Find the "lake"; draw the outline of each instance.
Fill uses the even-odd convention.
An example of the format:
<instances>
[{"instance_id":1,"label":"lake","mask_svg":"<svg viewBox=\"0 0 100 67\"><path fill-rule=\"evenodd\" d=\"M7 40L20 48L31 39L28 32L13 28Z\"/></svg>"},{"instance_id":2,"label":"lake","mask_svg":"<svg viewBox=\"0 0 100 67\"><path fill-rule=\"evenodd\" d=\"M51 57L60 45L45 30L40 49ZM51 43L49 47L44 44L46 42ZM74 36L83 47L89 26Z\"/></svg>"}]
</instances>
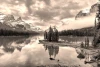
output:
<instances>
[{"instance_id":1,"label":"lake","mask_svg":"<svg viewBox=\"0 0 100 67\"><path fill-rule=\"evenodd\" d=\"M0 67L37 67L41 66L40 67L46 66L50 67L49 66L53 67L53 65L56 65L67 66L65 67L69 66L76 67L74 66L81 67L91 67L93 66L89 64L85 64L84 61L86 59L82 59L78 58L78 53L77 53L75 48L70 47L66 46L55 46L53 43L52 46L50 46L46 44L42 44L38 41L43 39L43 36L38 36L22 37L2 37L4 36L0 37ZM60 40L76 43L78 43L84 41L84 37L60 37ZM92 37L90 37L91 42L92 41Z\"/></svg>"}]
</instances>

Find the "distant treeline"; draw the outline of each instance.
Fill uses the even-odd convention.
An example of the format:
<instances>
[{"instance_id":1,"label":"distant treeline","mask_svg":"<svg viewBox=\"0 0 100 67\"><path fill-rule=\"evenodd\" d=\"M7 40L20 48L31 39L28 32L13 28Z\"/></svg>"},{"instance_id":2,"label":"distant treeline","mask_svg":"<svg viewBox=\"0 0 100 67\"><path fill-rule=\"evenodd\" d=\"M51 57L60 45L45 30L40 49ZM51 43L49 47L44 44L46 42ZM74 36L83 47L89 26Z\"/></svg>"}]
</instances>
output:
<instances>
[{"instance_id":1,"label":"distant treeline","mask_svg":"<svg viewBox=\"0 0 100 67\"><path fill-rule=\"evenodd\" d=\"M93 36L94 34L94 28L92 27L88 27L86 28L79 29L71 30L64 30L60 32L59 33L60 36Z\"/></svg>"},{"instance_id":2,"label":"distant treeline","mask_svg":"<svg viewBox=\"0 0 100 67\"><path fill-rule=\"evenodd\" d=\"M32 35L36 35L40 33L35 32L31 32L19 31L9 30L5 30L1 29L0 32L0 36L23 36Z\"/></svg>"}]
</instances>

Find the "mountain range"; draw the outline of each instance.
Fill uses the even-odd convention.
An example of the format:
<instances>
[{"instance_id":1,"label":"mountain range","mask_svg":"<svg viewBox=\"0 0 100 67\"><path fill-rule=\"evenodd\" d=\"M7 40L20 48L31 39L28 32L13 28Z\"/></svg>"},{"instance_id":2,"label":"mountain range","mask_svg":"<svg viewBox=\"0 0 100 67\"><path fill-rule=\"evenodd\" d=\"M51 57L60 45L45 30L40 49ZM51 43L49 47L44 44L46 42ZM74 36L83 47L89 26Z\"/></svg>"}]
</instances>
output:
<instances>
[{"instance_id":1,"label":"mountain range","mask_svg":"<svg viewBox=\"0 0 100 67\"><path fill-rule=\"evenodd\" d=\"M0 29L7 30L19 31L23 32L21 31L25 32L23 31L28 32L36 31L34 32L42 31L39 27L33 26L31 25L33 24L29 24L24 21L23 20L21 17L18 17L16 20L15 17L12 15L6 15L2 13L0 13Z\"/></svg>"},{"instance_id":2,"label":"mountain range","mask_svg":"<svg viewBox=\"0 0 100 67\"><path fill-rule=\"evenodd\" d=\"M79 13L75 16L75 20L76 19L87 16L91 15L93 13L97 12L98 6L97 8L98 4L99 3L94 3L96 4L93 4L90 8L84 9L78 12Z\"/></svg>"}]
</instances>

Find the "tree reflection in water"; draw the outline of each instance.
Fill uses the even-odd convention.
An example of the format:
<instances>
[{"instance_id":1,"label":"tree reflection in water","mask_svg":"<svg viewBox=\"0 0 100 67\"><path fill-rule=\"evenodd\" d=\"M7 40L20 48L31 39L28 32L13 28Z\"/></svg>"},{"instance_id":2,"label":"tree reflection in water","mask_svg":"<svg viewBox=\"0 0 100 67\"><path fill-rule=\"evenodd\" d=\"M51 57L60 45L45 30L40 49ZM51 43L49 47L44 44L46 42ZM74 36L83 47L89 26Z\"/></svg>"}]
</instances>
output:
<instances>
[{"instance_id":1,"label":"tree reflection in water","mask_svg":"<svg viewBox=\"0 0 100 67\"><path fill-rule=\"evenodd\" d=\"M48 50L49 55L50 59L49 57L50 60L55 60L56 55L59 53L59 46L49 45L44 44L43 47L44 45L45 50Z\"/></svg>"}]
</instances>

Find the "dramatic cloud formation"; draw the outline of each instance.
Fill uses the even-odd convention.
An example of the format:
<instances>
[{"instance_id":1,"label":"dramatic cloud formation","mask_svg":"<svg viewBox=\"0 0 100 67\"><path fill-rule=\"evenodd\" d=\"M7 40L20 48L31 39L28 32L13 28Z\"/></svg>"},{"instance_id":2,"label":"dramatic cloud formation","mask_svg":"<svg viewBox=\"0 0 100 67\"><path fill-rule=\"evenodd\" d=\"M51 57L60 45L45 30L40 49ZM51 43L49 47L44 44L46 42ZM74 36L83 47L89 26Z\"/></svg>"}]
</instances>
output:
<instances>
[{"instance_id":1,"label":"dramatic cloud formation","mask_svg":"<svg viewBox=\"0 0 100 67\"><path fill-rule=\"evenodd\" d=\"M91 6L91 5L95 4L98 0L90 0L92 1L88 0L0 0L0 4L1 4L0 8L0 12L1 12L5 14L12 14L16 16L16 17L19 16L20 16L25 20L30 23L35 24L33 25L38 25L42 27L43 28L47 26L47 27L54 24L54 25L58 24L60 27L61 23L61 20L70 18L74 18L79 11L86 8L90 8ZM69 25L70 26L69 28L74 28L74 26L72 26L75 22L78 22L76 21L74 19L72 24L70 21ZM83 20L87 20L88 23L88 20L86 19ZM80 23L76 23L76 25L78 24ZM66 21L62 21L65 22L66 24ZM36 18L38 19L33 19ZM34 22L37 21L39 22ZM56 16L56 20L55 18ZM30 19L30 22L29 21ZM81 24L81 21L80 22ZM70 24L71 23L71 25Z\"/></svg>"}]
</instances>

